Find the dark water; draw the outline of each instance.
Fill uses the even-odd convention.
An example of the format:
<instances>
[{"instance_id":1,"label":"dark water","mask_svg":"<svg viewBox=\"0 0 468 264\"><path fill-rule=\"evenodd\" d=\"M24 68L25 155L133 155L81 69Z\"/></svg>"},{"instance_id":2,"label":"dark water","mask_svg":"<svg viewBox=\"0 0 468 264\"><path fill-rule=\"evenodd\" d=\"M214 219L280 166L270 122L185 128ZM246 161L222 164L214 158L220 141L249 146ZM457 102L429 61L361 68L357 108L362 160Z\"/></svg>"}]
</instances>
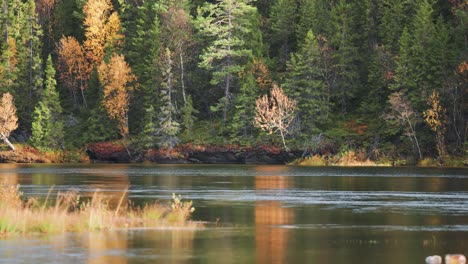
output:
<instances>
[{"instance_id":1,"label":"dark water","mask_svg":"<svg viewBox=\"0 0 468 264\"><path fill-rule=\"evenodd\" d=\"M194 165L15 165L0 165L0 182L19 184L26 195L45 196L53 184L55 191L73 189L86 193L99 189L120 197L124 189L129 189L129 198L137 202L157 200L167 201L174 192L193 201L196 208L193 219L214 223L218 220L218 226L211 224L206 229L154 230L119 230L100 233L70 234L45 237L17 237L0 240L0 263L253 263L423 263L426 256L435 254L460 253L468 255L468 170L462 169L301 167L287 166Z\"/></svg>"}]
</instances>

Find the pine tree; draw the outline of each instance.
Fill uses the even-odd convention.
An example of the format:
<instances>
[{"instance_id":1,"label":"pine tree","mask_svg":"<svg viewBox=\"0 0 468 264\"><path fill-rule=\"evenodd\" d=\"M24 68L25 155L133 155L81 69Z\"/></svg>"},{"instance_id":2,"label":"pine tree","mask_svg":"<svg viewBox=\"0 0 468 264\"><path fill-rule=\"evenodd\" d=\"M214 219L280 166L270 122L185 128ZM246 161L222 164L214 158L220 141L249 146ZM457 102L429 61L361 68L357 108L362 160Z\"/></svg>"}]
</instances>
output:
<instances>
[{"instance_id":1,"label":"pine tree","mask_svg":"<svg viewBox=\"0 0 468 264\"><path fill-rule=\"evenodd\" d=\"M16 99L18 107L18 115L20 122L19 126L21 130L29 131L30 130L33 107L36 104L38 96L42 87L43 68L42 67L42 32L35 9L35 5L34 0L29 0L25 2L19 1L9 1L8 14L8 19L7 26L8 38L11 37L15 44L11 42L10 47L16 47L15 65L16 63L14 80L8 88Z\"/></svg>"},{"instance_id":2,"label":"pine tree","mask_svg":"<svg viewBox=\"0 0 468 264\"><path fill-rule=\"evenodd\" d=\"M297 24L296 33L298 43L302 43L306 37L309 31L313 32L317 35L327 35L328 25L330 18L330 11L331 7L329 1L325 0L301 0L298 13L299 15L299 20Z\"/></svg>"},{"instance_id":3,"label":"pine tree","mask_svg":"<svg viewBox=\"0 0 468 264\"><path fill-rule=\"evenodd\" d=\"M241 77L240 84L240 89L234 101L233 118L230 127L231 136L236 140L247 140L253 136L253 123L255 115L255 101L257 97L258 93L258 86L252 72L250 71Z\"/></svg>"},{"instance_id":4,"label":"pine tree","mask_svg":"<svg viewBox=\"0 0 468 264\"><path fill-rule=\"evenodd\" d=\"M143 129L142 130L138 137L138 144L145 149L149 149L157 146L158 137L158 133L156 120L157 116L156 112L153 106L151 105L146 111L144 120L145 120Z\"/></svg>"},{"instance_id":5,"label":"pine tree","mask_svg":"<svg viewBox=\"0 0 468 264\"><path fill-rule=\"evenodd\" d=\"M44 150L53 150L63 147L64 141L64 127L62 115L62 108L60 104L59 95L56 89L55 71L50 54L48 57L45 71L44 90L41 96L41 99L34 111L32 126L32 133L31 142L36 148Z\"/></svg>"},{"instance_id":6,"label":"pine tree","mask_svg":"<svg viewBox=\"0 0 468 264\"><path fill-rule=\"evenodd\" d=\"M170 50L167 48L163 56L163 81L161 84L160 94L161 96L161 105L159 113L159 124L158 131L160 146L171 149L177 144L179 140L177 136L180 130L180 124L175 120L176 114L176 110L174 106L173 99L174 86L173 79L173 74L172 69L173 63Z\"/></svg>"},{"instance_id":7,"label":"pine tree","mask_svg":"<svg viewBox=\"0 0 468 264\"><path fill-rule=\"evenodd\" d=\"M353 33L355 33L358 28L354 28L352 12L353 5L344 0L340 0L332 9L331 14L330 32L334 32L330 37L330 43L335 47L336 51L334 54L337 73L339 77L338 80L337 90L332 92L335 96L335 101L341 110L341 114L345 114L348 112L349 108L348 104L354 95L358 86L359 76L358 67L360 60L357 47L353 43L354 38Z\"/></svg>"},{"instance_id":8,"label":"pine tree","mask_svg":"<svg viewBox=\"0 0 468 264\"><path fill-rule=\"evenodd\" d=\"M299 115L299 119L304 132L315 132L319 130L317 126L324 123L328 118L330 110L329 111L330 94L329 89L324 78L325 74L324 69L321 68L322 62L320 48L316 38L311 31L309 31L300 49L297 53L292 54L290 62L288 64L288 71L284 86L286 92L299 103L297 109Z\"/></svg>"},{"instance_id":9,"label":"pine tree","mask_svg":"<svg viewBox=\"0 0 468 264\"><path fill-rule=\"evenodd\" d=\"M181 108L182 118L181 116L182 121L182 125L183 129L182 136L184 140L188 141L192 140L193 136L192 135L193 129L195 122L197 119L195 115L199 113L199 111L194 108L193 103L192 96L188 94L187 99L185 106Z\"/></svg>"},{"instance_id":10,"label":"pine tree","mask_svg":"<svg viewBox=\"0 0 468 264\"><path fill-rule=\"evenodd\" d=\"M221 0L214 4L206 3L203 7L198 10L198 14L196 26L202 35L211 37L209 45L200 57L201 61L199 66L205 69L213 70L213 75L211 83L215 85L222 83L224 87L224 96L220 99L218 108L223 110L223 120L226 125L227 116L232 97L232 87L238 73L242 71L246 59L252 57L252 50L247 47L244 40L241 37L249 31L248 22L252 14L256 9L250 5L250 0Z\"/></svg>"},{"instance_id":11,"label":"pine tree","mask_svg":"<svg viewBox=\"0 0 468 264\"><path fill-rule=\"evenodd\" d=\"M159 61L161 57L161 49L162 41L160 21L157 14L160 12L157 6L148 1L143 5L138 7L134 7L135 11L135 23L131 25L126 22L125 26L127 27L125 30L129 36L126 42L127 46L126 49L128 56L128 60L138 80L139 86L131 100L131 106L129 114L132 118L130 120L130 125L136 133L142 132L145 126L144 119L138 117L144 116L148 113L147 110L151 107L157 109L159 105L157 94L157 90L161 76L161 71L159 68ZM135 27L134 31L129 27Z\"/></svg>"},{"instance_id":12,"label":"pine tree","mask_svg":"<svg viewBox=\"0 0 468 264\"><path fill-rule=\"evenodd\" d=\"M270 52L272 56L278 58L278 71L285 71L286 62L289 60L289 54L296 48L296 30L295 26L298 18L298 9L296 0L278 0L272 5L270 14L271 32L270 42L265 43L271 43Z\"/></svg>"}]
</instances>

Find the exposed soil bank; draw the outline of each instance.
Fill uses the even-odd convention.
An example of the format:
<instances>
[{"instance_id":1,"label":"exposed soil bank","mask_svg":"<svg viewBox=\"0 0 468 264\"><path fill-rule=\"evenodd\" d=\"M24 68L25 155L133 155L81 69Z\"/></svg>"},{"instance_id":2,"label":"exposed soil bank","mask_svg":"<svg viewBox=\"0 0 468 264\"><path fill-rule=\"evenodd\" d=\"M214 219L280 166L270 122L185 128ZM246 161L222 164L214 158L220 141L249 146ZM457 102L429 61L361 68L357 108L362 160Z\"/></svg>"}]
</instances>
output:
<instances>
[{"instance_id":1,"label":"exposed soil bank","mask_svg":"<svg viewBox=\"0 0 468 264\"><path fill-rule=\"evenodd\" d=\"M301 152L297 151L285 151L275 147L264 146L247 148L245 147L229 146L223 147L182 145L171 150L163 149L151 149L142 154L130 156L123 145L117 145L110 143L98 143L87 146L86 152L92 162L115 162L119 163L138 162L145 162L145 161L164 164L169 164L173 163L178 164L189 163L212 164L286 164L300 157Z\"/></svg>"}]
</instances>

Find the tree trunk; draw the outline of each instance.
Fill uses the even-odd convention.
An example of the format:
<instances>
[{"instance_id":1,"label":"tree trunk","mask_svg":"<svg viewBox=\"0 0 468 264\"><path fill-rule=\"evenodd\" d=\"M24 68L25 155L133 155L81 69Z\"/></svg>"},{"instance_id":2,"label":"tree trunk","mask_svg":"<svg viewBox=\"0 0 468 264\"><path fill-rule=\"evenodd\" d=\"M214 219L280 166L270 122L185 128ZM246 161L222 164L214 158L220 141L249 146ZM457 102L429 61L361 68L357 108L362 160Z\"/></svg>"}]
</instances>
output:
<instances>
[{"instance_id":1,"label":"tree trunk","mask_svg":"<svg viewBox=\"0 0 468 264\"><path fill-rule=\"evenodd\" d=\"M282 140L284 148L286 151L289 151L289 148L286 146L285 141L284 134L282 130L278 130L280 131L280 133Z\"/></svg>"},{"instance_id":2,"label":"tree trunk","mask_svg":"<svg viewBox=\"0 0 468 264\"><path fill-rule=\"evenodd\" d=\"M15 151L16 150L14 146L8 139L8 137L3 137L3 141L10 147L12 151Z\"/></svg>"},{"instance_id":3,"label":"tree trunk","mask_svg":"<svg viewBox=\"0 0 468 264\"><path fill-rule=\"evenodd\" d=\"M184 107L188 106L187 105L186 95L185 91L184 74L184 63L182 51L180 49L179 54L180 59L181 75L181 82L182 94L184 103Z\"/></svg>"}]
</instances>

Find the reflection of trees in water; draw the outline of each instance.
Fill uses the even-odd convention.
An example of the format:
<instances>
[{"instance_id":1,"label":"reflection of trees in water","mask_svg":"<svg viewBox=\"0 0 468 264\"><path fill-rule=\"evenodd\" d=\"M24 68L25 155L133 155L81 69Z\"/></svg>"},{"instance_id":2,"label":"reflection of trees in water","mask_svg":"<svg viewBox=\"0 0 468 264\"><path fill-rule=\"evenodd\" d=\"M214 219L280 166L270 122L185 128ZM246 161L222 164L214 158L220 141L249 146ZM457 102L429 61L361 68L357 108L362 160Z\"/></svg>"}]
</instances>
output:
<instances>
[{"instance_id":1,"label":"reflection of trees in water","mask_svg":"<svg viewBox=\"0 0 468 264\"><path fill-rule=\"evenodd\" d=\"M123 264L128 263L128 258L127 254L128 246L128 233L125 231L105 231L101 232L90 232L86 241L84 241L84 247L88 248L88 256L87 263L91 264L106 263L119 264Z\"/></svg>"},{"instance_id":2,"label":"reflection of trees in water","mask_svg":"<svg viewBox=\"0 0 468 264\"><path fill-rule=\"evenodd\" d=\"M123 231L113 230L115 231L91 232L87 237L87 239L83 239L83 247L88 249L87 257L88 255L87 263L91 264L104 263L121 264L130 262L132 256L139 258L130 252L134 249L144 249L144 255L154 257L154 259L146 259L151 263L172 263L176 264L191 263L193 259L189 258L193 255L193 243L195 236L195 230L158 230L132 231Z\"/></svg>"},{"instance_id":3,"label":"reflection of trees in water","mask_svg":"<svg viewBox=\"0 0 468 264\"><path fill-rule=\"evenodd\" d=\"M118 174L106 173L95 173L91 176L89 176L89 180L84 182L87 182L86 187L89 190L86 192L80 191L80 194L84 197L91 197L97 191L105 196L109 203L110 208L116 208L121 200L122 198L124 203L128 200L128 190L130 186L130 180L128 174L126 171L129 167L120 165L118 168Z\"/></svg>"},{"instance_id":4,"label":"reflection of trees in water","mask_svg":"<svg viewBox=\"0 0 468 264\"><path fill-rule=\"evenodd\" d=\"M283 203L279 201L260 201L255 203L255 223L256 263L285 263L287 260L287 251L291 243L289 236L289 229L278 227L282 225L294 224L295 220L295 214L294 209L283 207ZM285 167L271 166L258 166L258 174L264 175L268 174L272 176L255 176L255 186L256 190L279 189L287 189L294 186L293 177L281 176L285 171Z\"/></svg>"},{"instance_id":5,"label":"reflection of trees in water","mask_svg":"<svg viewBox=\"0 0 468 264\"><path fill-rule=\"evenodd\" d=\"M4 173L0 174L0 184L3 185L15 185L20 184L18 172L17 174L16 170L18 169L18 165L13 163L11 164L2 164L1 166L2 170L6 171L8 173Z\"/></svg>"}]
</instances>

